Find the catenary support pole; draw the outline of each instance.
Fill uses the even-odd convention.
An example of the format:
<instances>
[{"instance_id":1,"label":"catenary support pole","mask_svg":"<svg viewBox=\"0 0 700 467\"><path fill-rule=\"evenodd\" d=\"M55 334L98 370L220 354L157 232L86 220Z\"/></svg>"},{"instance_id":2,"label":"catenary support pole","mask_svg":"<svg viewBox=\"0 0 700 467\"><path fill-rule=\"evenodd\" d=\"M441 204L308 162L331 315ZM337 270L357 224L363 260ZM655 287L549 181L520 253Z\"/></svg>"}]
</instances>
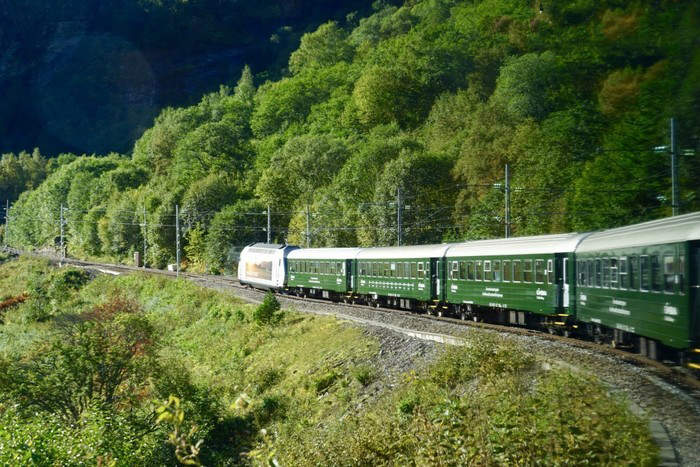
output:
<instances>
[{"instance_id":1,"label":"catenary support pole","mask_svg":"<svg viewBox=\"0 0 700 467\"><path fill-rule=\"evenodd\" d=\"M60 208L60 252L61 260L65 260L65 255L64 234L65 236L64 227L64 207L61 203Z\"/></svg>"},{"instance_id":2,"label":"catenary support pole","mask_svg":"<svg viewBox=\"0 0 700 467\"><path fill-rule=\"evenodd\" d=\"M670 145L671 167L672 191L672 215L675 216L680 213L680 199L678 181L678 156L676 132L675 119L670 117L670 139L671 137Z\"/></svg>"},{"instance_id":3,"label":"catenary support pole","mask_svg":"<svg viewBox=\"0 0 700 467\"><path fill-rule=\"evenodd\" d=\"M147 244L147 212L145 206L143 209L143 267L144 269L148 266L146 266Z\"/></svg>"},{"instance_id":4,"label":"catenary support pole","mask_svg":"<svg viewBox=\"0 0 700 467\"><path fill-rule=\"evenodd\" d=\"M402 246L403 239L402 234L402 213L403 209L402 202L402 196L401 189L399 186L397 189L397 242L398 246Z\"/></svg>"},{"instance_id":5,"label":"catenary support pole","mask_svg":"<svg viewBox=\"0 0 700 467\"><path fill-rule=\"evenodd\" d=\"M175 221L176 233L176 274L179 278L180 266L180 238L179 215L179 207L180 206L176 205Z\"/></svg>"},{"instance_id":6,"label":"catenary support pole","mask_svg":"<svg viewBox=\"0 0 700 467\"><path fill-rule=\"evenodd\" d=\"M510 238L511 234L510 207L510 171L509 164L506 164L505 167L505 238Z\"/></svg>"},{"instance_id":7,"label":"catenary support pole","mask_svg":"<svg viewBox=\"0 0 700 467\"><path fill-rule=\"evenodd\" d=\"M267 207L267 243L270 244L271 242L271 208L269 204Z\"/></svg>"},{"instance_id":8,"label":"catenary support pole","mask_svg":"<svg viewBox=\"0 0 700 467\"><path fill-rule=\"evenodd\" d=\"M308 203L306 206L306 248L310 248L311 233L310 228L310 206Z\"/></svg>"},{"instance_id":9,"label":"catenary support pole","mask_svg":"<svg viewBox=\"0 0 700 467\"><path fill-rule=\"evenodd\" d=\"M5 228L3 236L3 242L5 247L9 246L8 245L7 240L9 229L9 214L10 204L9 200L6 201L5 218Z\"/></svg>"}]
</instances>

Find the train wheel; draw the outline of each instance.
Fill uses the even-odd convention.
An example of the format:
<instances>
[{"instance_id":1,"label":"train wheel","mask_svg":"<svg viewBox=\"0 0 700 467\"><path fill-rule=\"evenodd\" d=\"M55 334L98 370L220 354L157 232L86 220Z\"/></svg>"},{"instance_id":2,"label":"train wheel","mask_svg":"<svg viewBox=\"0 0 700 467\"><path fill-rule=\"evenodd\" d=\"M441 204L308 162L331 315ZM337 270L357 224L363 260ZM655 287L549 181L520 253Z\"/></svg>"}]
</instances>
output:
<instances>
[{"instance_id":1,"label":"train wheel","mask_svg":"<svg viewBox=\"0 0 700 467\"><path fill-rule=\"evenodd\" d=\"M466 312L461 312L460 311L459 316L462 321L465 321L467 319L467 315Z\"/></svg>"}]
</instances>

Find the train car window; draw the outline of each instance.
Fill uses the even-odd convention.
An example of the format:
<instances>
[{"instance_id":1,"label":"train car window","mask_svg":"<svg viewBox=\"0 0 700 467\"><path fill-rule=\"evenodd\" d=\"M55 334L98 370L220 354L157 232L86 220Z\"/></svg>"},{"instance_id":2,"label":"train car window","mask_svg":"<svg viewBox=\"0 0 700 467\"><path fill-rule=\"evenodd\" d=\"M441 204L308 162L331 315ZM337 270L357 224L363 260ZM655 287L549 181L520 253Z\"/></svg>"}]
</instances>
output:
<instances>
[{"instance_id":1,"label":"train car window","mask_svg":"<svg viewBox=\"0 0 700 467\"><path fill-rule=\"evenodd\" d=\"M544 260L543 260L537 259L539 260L535 260L535 283L539 283L540 284L544 283L545 276L544 265Z\"/></svg>"},{"instance_id":2,"label":"train car window","mask_svg":"<svg viewBox=\"0 0 700 467\"><path fill-rule=\"evenodd\" d=\"M602 267L601 260L599 259L595 259L594 261L595 279L595 287L599 287L598 288L602 287Z\"/></svg>"},{"instance_id":3,"label":"train car window","mask_svg":"<svg viewBox=\"0 0 700 467\"><path fill-rule=\"evenodd\" d=\"M337 268L339 272L340 275L345 275L345 264L344 262L341 262L337 263Z\"/></svg>"},{"instance_id":4,"label":"train car window","mask_svg":"<svg viewBox=\"0 0 700 467\"><path fill-rule=\"evenodd\" d=\"M523 282L527 283L531 283L532 282L533 272L532 274L533 266L533 261L530 259L526 259L525 261L524 259L523 276Z\"/></svg>"},{"instance_id":5,"label":"train car window","mask_svg":"<svg viewBox=\"0 0 700 467\"><path fill-rule=\"evenodd\" d=\"M483 264L481 260L477 260L476 262L475 260L475 280L480 282L483 278Z\"/></svg>"},{"instance_id":6,"label":"train car window","mask_svg":"<svg viewBox=\"0 0 700 467\"><path fill-rule=\"evenodd\" d=\"M374 277L378 277L378 273L379 267L378 263L374 262L372 264L372 276Z\"/></svg>"},{"instance_id":7,"label":"train car window","mask_svg":"<svg viewBox=\"0 0 700 467\"><path fill-rule=\"evenodd\" d=\"M547 280L549 284L554 284L555 281L554 276L554 268L553 259L552 261L551 259L547 261Z\"/></svg>"},{"instance_id":8,"label":"train car window","mask_svg":"<svg viewBox=\"0 0 700 467\"><path fill-rule=\"evenodd\" d=\"M500 282L502 277L501 276L501 261L499 260L494 260L493 263L493 280L496 282Z\"/></svg>"},{"instance_id":9,"label":"train car window","mask_svg":"<svg viewBox=\"0 0 700 467\"><path fill-rule=\"evenodd\" d=\"M484 280L487 281L491 281L492 279L492 268L491 270L492 265L490 260L486 260L485 262L484 260Z\"/></svg>"},{"instance_id":10,"label":"train car window","mask_svg":"<svg viewBox=\"0 0 700 467\"><path fill-rule=\"evenodd\" d=\"M331 262L330 267L330 273L331 275L335 275L340 272L338 267L337 269L337 266L338 264L334 262Z\"/></svg>"},{"instance_id":11,"label":"train car window","mask_svg":"<svg viewBox=\"0 0 700 467\"><path fill-rule=\"evenodd\" d=\"M593 260L588 258L587 263L587 285L590 287L594 286L594 277Z\"/></svg>"},{"instance_id":12,"label":"train car window","mask_svg":"<svg viewBox=\"0 0 700 467\"><path fill-rule=\"evenodd\" d=\"M424 265L421 261L417 264L418 268L418 279L423 279L425 278Z\"/></svg>"},{"instance_id":13,"label":"train car window","mask_svg":"<svg viewBox=\"0 0 700 467\"><path fill-rule=\"evenodd\" d=\"M674 277L674 259L672 255L664 255L663 260L663 273L664 291L667 293L673 293Z\"/></svg>"},{"instance_id":14,"label":"train car window","mask_svg":"<svg viewBox=\"0 0 700 467\"><path fill-rule=\"evenodd\" d=\"M410 279L410 267L408 262L405 262L404 265L404 278L408 279L409 277Z\"/></svg>"},{"instance_id":15,"label":"train car window","mask_svg":"<svg viewBox=\"0 0 700 467\"><path fill-rule=\"evenodd\" d=\"M685 291L685 285L684 281L685 269L685 256L681 254L679 257L679 266L678 275L679 281L678 279L679 293L684 295Z\"/></svg>"},{"instance_id":16,"label":"train car window","mask_svg":"<svg viewBox=\"0 0 700 467\"><path fill-rule=\"evenodd\" d=\"M453 261L452 263L451 261L450 272L450 279L453 280L458 280L459 274L459 262L457 261Z\"/></svg>"},{"instance_id":17,"label":"train car window","mask_svg":"<svg viewBox=\"0 0 700 467\"><path fill-rule=\"evenodd\" d=\"M602 261L603 269L603 287L606 288L610 287L610 259L605 257Z\"/></svg>"},{"instance_id":18,"label":"train car window","mask_svg":"<svg viewBox=\"0 0 700 467\"><path fill-rule=\"evenodd\" d=\"M639 265L637 256L632 256L627 260L629 261L628 286L629 290L637 290L638 286L639 270L638 265Z\"/></svg>"},{"instance_id":19,"label":"train car window","mask_svg":"<svg viewBox=\"0 0 700 467\"><path fill-rule=\"evenodd\" d=\"M651 262L652 284L652 292L661 292L661 267L659 257L658 255L650 255Z\"/></svg>"},{"instance_id":20,"label":"train car window","mask_svg":"<svg viewBox=\"0 0 700 467\"><path fill-rule=\"evenodd\" d=\"M585 265L585 261L581 260L577 260L576 263L576 268L577 285L580 286L584 286L585 284L585 271L584 269Z\"/></svg>"},{"instance_id":21,"label":"train car window","mask_svg":"<svg viewBox=\"0 0 700 467\"><path fill-rule=\"evenodd\" d=\"M640 257L640 290L645 291L649 291L650 287L651 280L650 275L650 263L649 256L644 255Z\"/></svg>"},{"instance_id":22,"label":"train car window","mask_svg":"<svg viewBox=\"0 0 700 467\"><path fill-rule=\"evenodd\" d=\"M618 260L617 258L610 258L610 288L618 288L618 275L619 271Z\"/></svg>"},{"instance_id":23,"label":"train car window","mask_svg":"<svg viewBox=\"0 0 700 467\"><path fill-rule=\"evenodd\" d=\"M460 261L459 264L459 279L462 280L466 280L466 261Z\"/></svg>"},{"instance_id":24,"label":"train car window","mask_svg":"<svg viewBox=\"0 0 700 467\"><path fill-rule=\"evenodd\" d=\"M503 282L510 282L512 277L512 275L511 262L508 260L504 260L502 264L503 266Z\"/></svg>"},{"instance_id":25,"label":"train car window","mask_svg":"<svg viewBox=\"0 0 700 467\"><path fill-rule=\"evenodd\" d=\"M404 267L403 263L398 263L397 266L397 277L402 278L403 278L404 274Z\"/></svg>"},{"instance_id":26,"label":"train car window","mask_svg":"<svg viewBox=\"0 0 700 467\"><path fill-rule=\"evenodd\" d=\"M626 289L628 285L627 272L627 258L622 256L619 260L619 285L620 289Z\"/></svg>"},{"instance_id":27,"label":"train car window","mask_svg":"<svg viewBox=\"0 0 700 467\"><path fill-rule=\"evenodd\" d=\"M513 260L512 264L513 268L513 275L512 282L517 283L521 282L522 278L522 269L521 260Z\"/></svg>"},{"instance_id":28,"label":"train car window","mask_svg":"<svg viewBox=\"0 0 700 467\"><path fill-rule=\"evenodd\" d=\"M475 279L474 266L474 262L472 261L468 261L467 264L467 279L469 280L473 280Z\"/></svg>"},{"instance_id":29,"label":"train car window","mask_svg":"<svg viewBox=\"0 0 700 467\"><path fill-rule=\"evenodd\" d=\"M412 262L410 266L411 270L411 279L415 279L417 276L417 264L414 262Z\"/></svg>"},{"instance_id":30,"label":"train car window","mask_svg":"<svg viewBox=\"0 0 700 467\"><path fill-rule=\"evenodd\" d=\"M397 277L397 264L395 263L390 263L390 276L393 278Z\"/></svg>"},{"instance_id":31,"label":"train car window","mask_svg":"<svg viewBox=\"0 0 700 467\"><path fill-rule=\"evenodd\" d=\"M367 275L367 263L363 262L361 262L360 265L360 275L364 276Z\"/></svg>"}]
</instances>

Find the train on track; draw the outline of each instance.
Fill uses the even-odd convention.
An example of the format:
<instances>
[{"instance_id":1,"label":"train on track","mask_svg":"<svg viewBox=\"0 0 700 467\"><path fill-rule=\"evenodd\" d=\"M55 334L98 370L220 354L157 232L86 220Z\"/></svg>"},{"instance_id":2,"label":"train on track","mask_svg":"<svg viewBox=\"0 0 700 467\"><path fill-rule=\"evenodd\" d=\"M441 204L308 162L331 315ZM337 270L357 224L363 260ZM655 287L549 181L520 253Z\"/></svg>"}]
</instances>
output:
<instances>
[{"instance_id":1,"label":"train on track","mask_svg":"<svg viewBox=\"0 0 700 467\"><path fill-rule=\"evenodd\" d=\"M375 306L402 309L490 322L531 327L559 334L575 336L630 349L655 360L671 360L696 371L700 370L700 212L595 232L548 235L418 246L357 248L301 248L294 246L257 243L242 249L237 277L242 284L279 292Z\"/></svg>"}]
</instances>

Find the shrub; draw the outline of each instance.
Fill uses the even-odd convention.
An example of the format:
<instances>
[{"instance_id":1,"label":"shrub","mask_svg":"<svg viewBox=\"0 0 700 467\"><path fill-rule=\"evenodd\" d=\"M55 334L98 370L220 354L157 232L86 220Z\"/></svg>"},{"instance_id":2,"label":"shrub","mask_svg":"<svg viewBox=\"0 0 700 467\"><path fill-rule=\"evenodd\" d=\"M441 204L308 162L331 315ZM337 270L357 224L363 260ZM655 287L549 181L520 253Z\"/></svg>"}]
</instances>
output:
<instances>
[{"instance_id":1,"label":"shrub","mask_svg":"<svg viewBox=\"0 0 700 467\"><path fill-rule=\"evenodd\" d=\"M281 309L281 305L272 292L267 292L263 301L253 313L254 322L260 325L274 325L280 322L284 314L277 312Z\"/></svg>"},{"instance_id":2,"label":"shrub","mask_svg":"<svg viewBox=\"0 0 700 467\"><path fill-rule=\"evenodd\" d=\"M330 371L318 377L314 381L314 386L316 393L320 395L328 390L334 383L338 377L338 374L334 371Z\"/></svg>"},{"instance_id":3,"label":"shrub","mask_svg":"<svg viewBox=\"0 0 700 467\"><path fill-rule=\"evenodd\" d=\"M375 379L376 375L373 368L367 365L363 365L355 367L351 370L351 374L355 380L359 382L362 386L366 386L372 382Z\"/></svg>"},{"instance_id":4,"label":"shrub","mask_svg":"<svg viewBox=\"0 0 700 467\"><path fill-rule=\"evenodd\" d=\"M4 367L0 375L0 400L18 404L25 408L36 408L56 415L68 422L76 422L94 402L114 407L129 407L138 393L146 389L149 384L149 376L157 371L153 329L134 303L119 298L115 298L81 315L65 315L58 324L58 333L48 345L40 344L22 361L2 363Z\"/></svg>"}]
</instances>

